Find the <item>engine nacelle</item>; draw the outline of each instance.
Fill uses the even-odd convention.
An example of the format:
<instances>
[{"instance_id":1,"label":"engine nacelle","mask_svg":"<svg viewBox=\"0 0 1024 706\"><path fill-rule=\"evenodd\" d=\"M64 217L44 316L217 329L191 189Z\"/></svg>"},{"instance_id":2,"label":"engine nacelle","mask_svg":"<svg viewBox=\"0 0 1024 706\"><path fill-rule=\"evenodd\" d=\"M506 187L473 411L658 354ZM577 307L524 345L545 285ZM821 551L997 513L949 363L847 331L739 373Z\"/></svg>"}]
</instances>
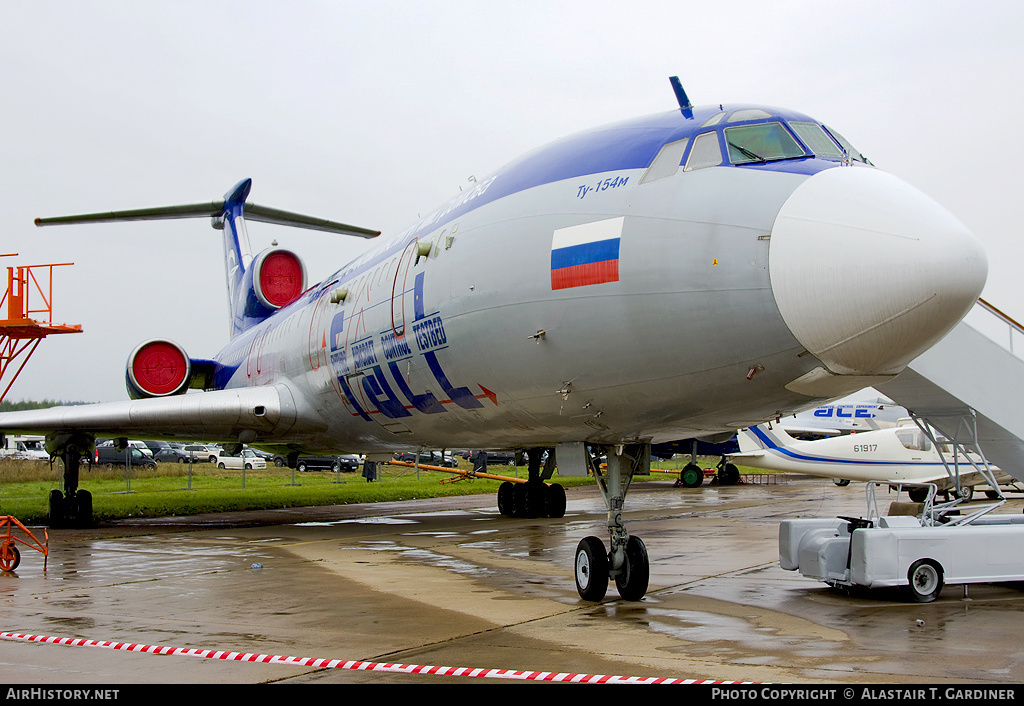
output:
<instances>
[{"instance_id":1,"label":"engine nacelle","mask_svg":"<svg viewBox=\"0 0 1024 706\"><path fill-rule=\"evenodd\" d=\"M253 291L260 304L271 310L277 310L293 302L306 290L306 272L303 262L294 252L282 249L262 251L254 260L251 265Z\"/></svg>"},{"instance_id":2,"label":"engine nacelle","mask_svg":"<svg viewBox=\"0 0 1024 706\"><path fill-rule=\"evenodd\" d=\"M185 393L189 387L193 372L190 358L178 344L168 340L154 339L140 344L133 352L127 361L126 384L130 396L134 399L177 395Z\"/></svg>"}]
</instances>

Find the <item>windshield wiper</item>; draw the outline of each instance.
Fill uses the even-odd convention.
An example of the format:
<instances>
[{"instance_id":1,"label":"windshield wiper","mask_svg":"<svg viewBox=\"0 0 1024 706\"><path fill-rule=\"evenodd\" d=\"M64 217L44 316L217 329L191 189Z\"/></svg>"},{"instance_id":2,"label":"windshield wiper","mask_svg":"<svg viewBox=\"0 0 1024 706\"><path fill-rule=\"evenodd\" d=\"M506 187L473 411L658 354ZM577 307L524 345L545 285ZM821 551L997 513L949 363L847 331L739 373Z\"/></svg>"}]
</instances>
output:
<instances>
[{"instance_id":1,"label":"windshield wiper","mask_svg":"<svg viewBox=\"0 0 1024 706\"><path fill-rule=\"evenodd\" d=\"M763 157L744 147L736 144L728 140L728 145L733 148L734 148L750 159L762 162L768 161Z\"/></svg>"}]
</instances>

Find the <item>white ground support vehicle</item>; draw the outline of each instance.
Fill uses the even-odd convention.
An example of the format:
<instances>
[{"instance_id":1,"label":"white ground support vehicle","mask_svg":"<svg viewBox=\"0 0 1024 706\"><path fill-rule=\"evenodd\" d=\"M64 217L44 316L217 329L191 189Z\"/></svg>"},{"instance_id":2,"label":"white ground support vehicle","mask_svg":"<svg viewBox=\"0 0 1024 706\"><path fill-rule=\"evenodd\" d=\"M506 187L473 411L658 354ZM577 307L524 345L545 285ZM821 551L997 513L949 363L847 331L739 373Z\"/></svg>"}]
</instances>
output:
<instances>
[{"instance_id":1,"label":"white ground support vehicle","mask_svg":"<svg viewBox=\"0 0 1024 706\"><path fill-rule=\"evenodd\" d=\"M914 601L929 602L937 598L944 584L958 584L1024 581L1024 515L990 514L1006 500L980 506L959 506L960 500L934 506L936 487L930 484L925 502L894 502L884 517L878 511L875 489L883 482L868 482L867 486L868 512L865 518L848 517L793 519L781 522L779 538L780 564L785 570L799 570L804 576L822 581L834 587L903 587Z\"/></svg>"}]
</instances>

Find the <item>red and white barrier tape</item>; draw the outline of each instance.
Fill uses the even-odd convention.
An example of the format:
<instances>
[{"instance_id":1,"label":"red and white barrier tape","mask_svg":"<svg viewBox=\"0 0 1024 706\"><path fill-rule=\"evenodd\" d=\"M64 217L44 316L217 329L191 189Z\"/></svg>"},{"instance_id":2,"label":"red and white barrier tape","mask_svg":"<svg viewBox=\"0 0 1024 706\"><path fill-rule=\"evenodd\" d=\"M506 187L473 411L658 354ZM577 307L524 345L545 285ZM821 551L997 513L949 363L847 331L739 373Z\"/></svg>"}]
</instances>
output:
<instances>
[{"instance_id":1,"label":"red and white barrier tape","mask_svg":"<svg viewBox=\"0 0 1024 706\"><path fill-rule=\"evenodd\" d=\"M6 632L0 632L0 639L84 647L95 647L132 652L196 657L268 664L295 665L308 667L413 674L575 683L640 684L731 684L739 682L671 678L594 675L478 668L433 666L355 661L270 655L187 648L178 648L61 637L52 637Z\"/></svg>"}]
</instances>

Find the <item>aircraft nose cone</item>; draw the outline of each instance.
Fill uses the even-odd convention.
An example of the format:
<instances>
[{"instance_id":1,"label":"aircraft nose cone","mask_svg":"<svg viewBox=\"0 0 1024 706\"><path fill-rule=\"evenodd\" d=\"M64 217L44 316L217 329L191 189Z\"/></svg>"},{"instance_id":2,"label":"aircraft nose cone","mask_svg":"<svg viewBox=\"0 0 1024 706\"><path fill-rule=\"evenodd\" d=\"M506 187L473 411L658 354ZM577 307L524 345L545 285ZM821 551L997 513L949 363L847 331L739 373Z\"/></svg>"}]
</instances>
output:
<instances>
[{"instance_id":1,"label":"aircraft nose cone","mask_svg":"<svg viewBox=\"0 0 1024 706\"><path fill-rule=\"evenodd\" d=\"M963 224L927 196L892 175L867 167L838 167L818 173L799 186L779 211L770 237L769 268L772 289L783 318L798 341L832 373L839 375L893 375L939 340L960 321L980 295L987 275L987 260L979 242Z\"/></svg>"}]
</instances>

